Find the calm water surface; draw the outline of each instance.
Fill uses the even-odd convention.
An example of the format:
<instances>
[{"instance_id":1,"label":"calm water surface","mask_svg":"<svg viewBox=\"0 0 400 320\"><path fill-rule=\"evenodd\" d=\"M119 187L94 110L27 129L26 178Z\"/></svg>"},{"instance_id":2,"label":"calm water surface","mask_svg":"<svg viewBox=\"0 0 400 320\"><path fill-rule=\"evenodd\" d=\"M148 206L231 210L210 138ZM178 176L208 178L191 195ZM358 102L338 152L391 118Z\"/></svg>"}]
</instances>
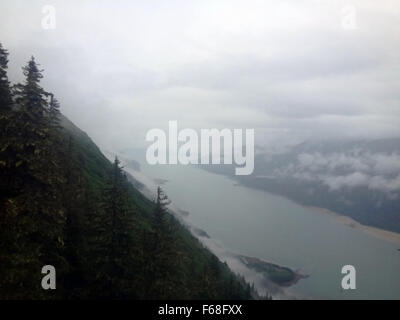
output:
<instances>
[{"instance_id":1,"label":"calm water surface","mask_svg":"<svg viewBox=\"0 0 400 320\"><path fill-rule=\"evenodd\" d=\"M397 245L370 236L359 230L341 224L333 217L310 210L281 197L245 187L237 186L234 181L226 177L207 172L194 166L171 165L151 166L142 160L143 155L132 152L130 156L141 163L141 173L149 177L168 180L163 187L169 197L177 207L190 213L186 219L190 223L204 230L228 250L240 254L257 257L268 261L298 269L310 276L289 289L294 293L305 298L322 298L357 299L361 298L400 299L400 253ZM341 291L341 267L348 264L354 265L357 272L356 290Z\"/></svg>"}]
</instances>

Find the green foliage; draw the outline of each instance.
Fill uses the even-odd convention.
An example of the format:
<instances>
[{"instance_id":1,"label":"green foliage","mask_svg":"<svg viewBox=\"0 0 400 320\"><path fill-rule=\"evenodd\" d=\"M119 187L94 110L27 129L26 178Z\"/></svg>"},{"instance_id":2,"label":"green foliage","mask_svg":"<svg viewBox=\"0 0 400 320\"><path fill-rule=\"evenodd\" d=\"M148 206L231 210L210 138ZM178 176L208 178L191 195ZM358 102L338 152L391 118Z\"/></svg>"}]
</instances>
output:
<instances>
[{"instance_id":1,"label":"green foliage","mask_svg":"<svg viewBox=\"0 0 400 320\"><path fill-rule=\"evenodd\" d=\"M186 294L182 290L183 285L182 280L182 264L184 257L180 247L175 226L171 221L172 217L169 215L166 207L170 202L160 187L158 187L155 203L152 223L153 231L147 235L145 246L148 254L145 263L145 298L150 299L169 299Z\"/></svg>"},{"instance_id":2,"label":"green foliage","mask_svg":"<svg viewBox=\"0 0 400 320\"><path fill-rule=\"evenodd\" d=\"M11 106L11 99L10 84L7 76L8 60L8 51L4 49L0 42L0 113L3 111L9 110Z\"/></svg>"},{"instance_id":3,"label":"green foliage","mask_svg":"<svg viewBox=\"0 0 400 320\"><path fill-rule=\"evenodd\" d=\"M39 83L42 75L33 57L24 68L25 82L14 86L12 91L3 71L7 69L7 52L0 47L0 83L1 101L10 101L10 108L1 108L0 171L0 299L211 299L215 298L232 299L250 299L252 294L248 286L206 249L167 211L168 200L160 188L155 203L148 200L128 182L118 160L111 164L86 134L81 131L60 114L58 102L51 93L45 92ZM57 273L57 290L42 290L41 285L41 267L49 264L55 266Z\"/></svg>"},{"instance_id":4,"label":"green foliage","mask_svg":"<svg viewBox=\"0 0 400 320\"><path fill-rule=\"evenodd\" d=\"M41 76L33 57L25 69L26 83L18 86L18 97L14 106L8 110L5 117L7 121L2 130L0 161L1 167L1 222L2 230L1 271L5 271L7 277L2 279L1 288L7 298L32 297L44 297L45 293L40 288L40 271L42 266L46 264L58 265L60 272L65 268L67 263L62 255L63 245L63 230L66 218L64 209L62 205L60 190L63 182L63 175L60 169L62 159L57 156L57 149L53 147L58 144L58 134L50 127L46 111L47 105L44 92L39 83ZM36 284L27 293L23 288L32 285L32 281ZM21 291L11 289L15 286L21 287Z\"/></svg>"}]
</instances>

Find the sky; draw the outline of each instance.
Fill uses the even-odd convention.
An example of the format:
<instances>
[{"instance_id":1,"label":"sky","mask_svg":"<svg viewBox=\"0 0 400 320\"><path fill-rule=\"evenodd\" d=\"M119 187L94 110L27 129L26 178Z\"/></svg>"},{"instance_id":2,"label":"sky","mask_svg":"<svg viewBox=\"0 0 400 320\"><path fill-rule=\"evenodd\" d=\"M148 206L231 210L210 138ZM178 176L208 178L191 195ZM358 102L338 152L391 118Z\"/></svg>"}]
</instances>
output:
<instances>
[{"instance_id":1,"label":"sky","mask_svg":"<svg viewBox=\"0 0 400 320\"><path fill-rule=\"evenodd\" d=\"M64 114L85 131L103 148L117 150L146 146L145 133L152 128L166 129L170 120L178 120L178 128L255 128L256 145L266 148L295 144L307 140L335 139L340 140L400 137L400 2L396 0L325 0L240 1L236 0L107 1L103 0L63 1L1 0L0 5L0 41L10 52L9 77L12 82L23 81L21 68L33 54L44 70L42 85L58 97ZM55 9L55 29L42 28L47 14L42 11L47 4Z\"/></svg>"}]
</instances>

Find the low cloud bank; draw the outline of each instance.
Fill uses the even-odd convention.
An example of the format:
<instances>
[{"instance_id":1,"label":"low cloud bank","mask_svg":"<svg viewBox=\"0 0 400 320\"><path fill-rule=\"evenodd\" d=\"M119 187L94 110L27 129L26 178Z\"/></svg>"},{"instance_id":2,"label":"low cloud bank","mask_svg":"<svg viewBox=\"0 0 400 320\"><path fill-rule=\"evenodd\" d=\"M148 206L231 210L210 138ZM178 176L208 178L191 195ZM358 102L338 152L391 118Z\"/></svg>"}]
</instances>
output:
<instances>
[{"instance_id":1,"label":"low cloud bank","mask_svg":"<svg viewBox=\"0 0 400 320\"><path fill-rule=\"evenodd\" d=\"M376 190L391 194L400 191L400 154L396 153L376 153L366 152L359 149L354 149L348 152L324 154L318 152L310 153L302 153L298 155L295 161L281 168L274 170L273 176L276 178L289 177L309 181L318 181L329 187L330 190L338 190L347 187L366 187L372 190Z\"/></svg>"}]
</instances>

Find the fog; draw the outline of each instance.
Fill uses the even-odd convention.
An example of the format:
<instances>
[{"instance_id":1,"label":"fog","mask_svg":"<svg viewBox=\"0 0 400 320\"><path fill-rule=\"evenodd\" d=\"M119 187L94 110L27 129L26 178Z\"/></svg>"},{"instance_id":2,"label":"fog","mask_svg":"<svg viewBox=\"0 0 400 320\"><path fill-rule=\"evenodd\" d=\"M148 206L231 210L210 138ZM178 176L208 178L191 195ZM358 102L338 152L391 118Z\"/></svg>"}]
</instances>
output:
<instances>
[{"instance_id":1,"label":"fog","mask_svg":"<svg viewBox=\"0 0 400 320\"><path fill-rule=\"evenodd\" d=\"M384 192L390 195L392 192L400 190L400 154L396 153L385 153L375 152L375 153L358 148L354 148L344 152L334 152L325 154L317 152L307 153L301 153L290 163L269 172L270 176L276 178L283 178L292 177L301 180L311 182L321 182L330 188L330 190L338 190L344 187L367 187L372 190L376 190Z\"/></svg>"},{"instance_id":2,"label":"fog","mask_svg":"<svg viewBox=\"0 0 400 320\"><path fill-rule=\"evenodd\" d=\"M145 135L152 128L166 128L169 120L178 120L179 128L256 128L256 145L266 148L316 139L342 139L400 137L400 3L396 0L353 0L350 6L348 1L287 0L283 1L124 1L86 0L54 1L4 0L0 4L0 41L10 52L9 77L14 82L22 80L21 68L33 54L44 69L43 86L57 96L66 115L92 137L102 148L115 150L146 146ZM42 29L43 5L53 5L56 11L56 29ZM372 183L360 174L337 181L329 180L332 187L351 182ZM372 185L382 185L382 181L375 181Z\"/></svg>"}]
</instances>

